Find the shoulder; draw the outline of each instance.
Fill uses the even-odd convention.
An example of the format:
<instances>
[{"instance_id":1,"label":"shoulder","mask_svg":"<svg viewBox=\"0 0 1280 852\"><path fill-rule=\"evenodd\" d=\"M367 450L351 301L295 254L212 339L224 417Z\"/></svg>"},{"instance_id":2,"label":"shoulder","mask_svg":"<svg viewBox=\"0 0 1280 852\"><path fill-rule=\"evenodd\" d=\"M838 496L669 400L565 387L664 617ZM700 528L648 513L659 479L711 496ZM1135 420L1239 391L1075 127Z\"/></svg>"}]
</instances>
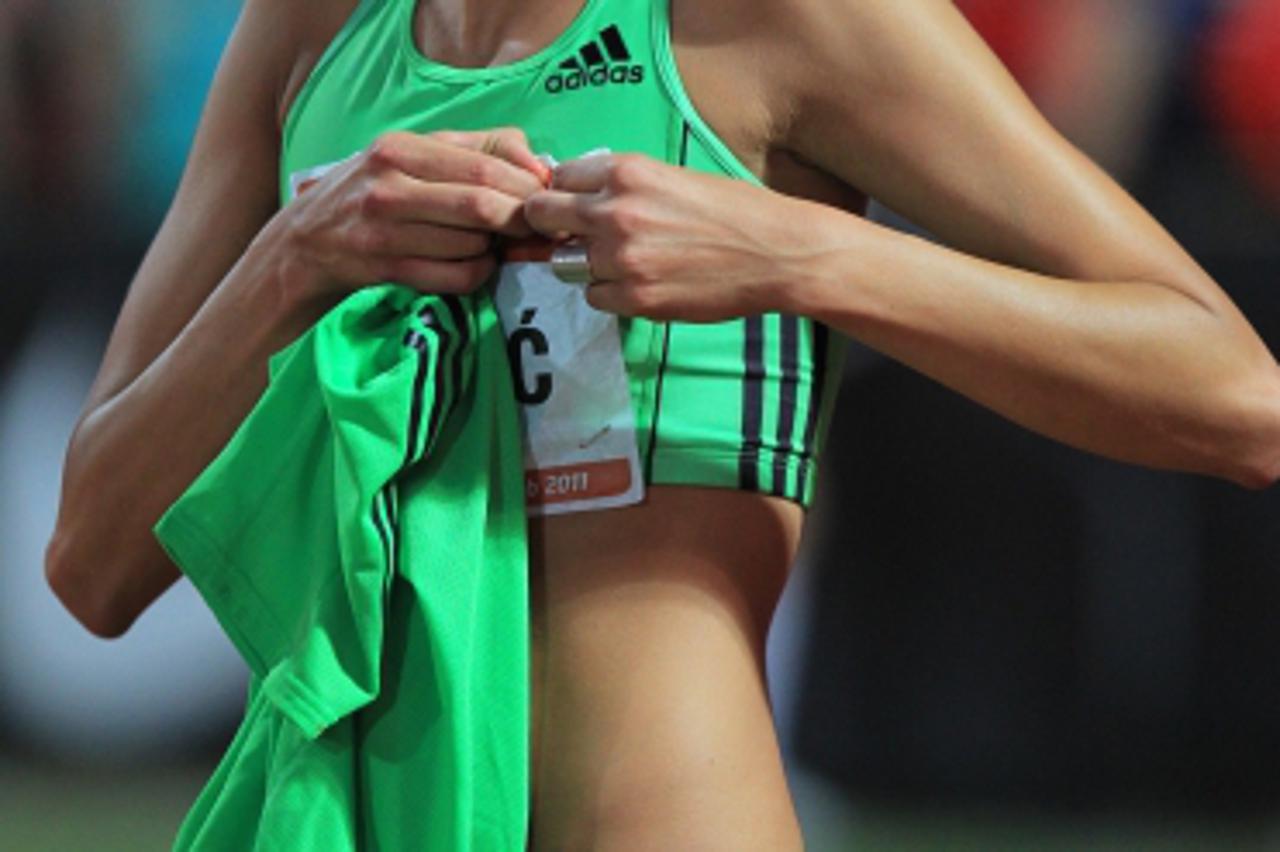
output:
<instances>
[{"instance_id":1,"label":"shoulder","mask_svg":"<svg viewBox=\"0 0 1280 852\"><path fill-rule=\"evenodd\" d=\"M246 0L234 38L242 42L244 52L265 77L273 102L277 128L281 127L293 100L329 44L359 5L360 0Z\"/></svg>"},{"instance_id":2,"label":"shoulder","mask_svg":"<svg viewBox=\"0 0 1280 852\"><path fill-rule=\"evenodd\" d=\"M838 151L814 151L815 147L841 147L841 159L875 163L884 148L916 144L925 135L946 128L974 139L986 137L971 132L974 121L1003 116L1008 126L1024 129L1038 118L1010 76L952 0L683 0L673 6L685 11L672 22L677 32L683 26L690 44L722 45L745 78L755 81L773 123L773 145L815 163L829 162ZM866 177L838 171L844 179Z\"/></svg>"},{"instance_id":3,"label":"shoulder","mask_svg":"<svg viewBox=\"0 0 1280 852\"><path fill-rule=\"evenodd\" d=\"M694 37L714 37L725 45L767 47L772 57L794 59L802 56L811 48L824 46L838 40L846 44L861 39L897 19L931 12L917 7L943 7L954 9L953 2L942 0L903 3L899 0L680 0L670 3L672 19L676 27Z\"/></svg>"},{"instance_id":4,"label":"shoulder","mask_svg":"<svg viewBox=\"0 0 1280 852\"><path fill-rule=\"evenodd\" d=\"M765 103L775 125L806 103L839 87L847 97L851 90L875 85L875 76L885 77L885 67L897 64L892 53L903 49L903 33L921 26L919 19L957 13L949 0L910 2L899 0L681 0L671 3L671 31L683 64L731 68L740 85Z\"/></svg>"},{"instance_id":5,"label":"shoulder","mask_svg":"<svg viewBox=\"0 0 1280 852\"><path fill-rule=\"evenodd\" d=\"M794 99L830 94L838 87L842 96L880 93L906 79L907 73L924 64L945 64L949 55L969 51L967 21L951 0L688 0L672 3L673 28L691 43L723 46L743 58L754 57L753 66L764 69L775 90Z\"/></svg>"},{"instance_id":6,"label":"shoulder","mask_svg":"<svg viewBox=\"0 0 1280 852\"><path fill-rule=\"evenodd\" d=\"M796 21L786 13L791 6L805 0L655 0L670 3L670 28L680 74L693 102L707 122L747 166L760 173L770 152L785 135L790 113L802 84L795 72L804 49L787 35L796 28Z\"/></svg>"}]
</instances>

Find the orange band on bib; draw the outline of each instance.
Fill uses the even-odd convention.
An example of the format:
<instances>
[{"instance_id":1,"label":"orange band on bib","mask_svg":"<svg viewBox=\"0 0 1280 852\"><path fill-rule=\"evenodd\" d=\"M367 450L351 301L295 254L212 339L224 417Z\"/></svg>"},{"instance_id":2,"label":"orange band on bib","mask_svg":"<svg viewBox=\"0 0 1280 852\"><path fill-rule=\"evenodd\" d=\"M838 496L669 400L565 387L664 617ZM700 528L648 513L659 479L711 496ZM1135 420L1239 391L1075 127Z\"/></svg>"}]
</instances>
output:
<instances>
[{"instance_id":1,"label":"orange band on bib","mask_svg":"<svg viewBox=\"0 0 1280 852\"><path fill-rule=\"evenodd\" d=\"M596 462L526 472L526 496L528 504L545 506L574 501L614 497L626 493L632 486L631 466L626 459Z\"/></svg>"}]
</instances>

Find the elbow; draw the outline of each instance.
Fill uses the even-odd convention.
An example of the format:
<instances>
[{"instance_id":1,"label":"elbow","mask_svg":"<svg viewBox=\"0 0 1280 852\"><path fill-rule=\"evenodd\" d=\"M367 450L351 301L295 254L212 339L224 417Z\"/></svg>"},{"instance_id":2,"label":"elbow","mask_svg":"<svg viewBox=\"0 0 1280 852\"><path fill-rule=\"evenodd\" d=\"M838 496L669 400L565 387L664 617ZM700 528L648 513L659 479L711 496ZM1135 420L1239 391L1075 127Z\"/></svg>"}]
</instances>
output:
<instances>
[{"instance_id":1,"label":"elbow","mask_svg":"<svg viewBox=\"0 0 1280 852\"><path fill-rule=\"evenodd\" d=\"M1251 491L1265 491L1280 480L1280 465L1270 459L1261 459L1256 463L1243 463L1228 478L1244 489Z\"/></svg>"},{"instance_id":2,"label":"elbow","mask_svg":"<svg viewBox=\"0 0 1280 852\"><path fill-rule=\"evenodd\" d=\"M1270 488L1280 480L1280 462L1274 457L1267 459L1259 459L1253 462L1246 462L1240 465L1228 478L1236 484L1245 489L1256 491L1262 491Z\"/></svg>"},{"instance_id":3,"label":"elbow","mask_svg":"<svg viewBox=\"0 0 1280 852\"><path fill-rule=\"evenodd\" d=\"M1222 476L1244 488L1257 491L1268 489L1280 481L1280 371L1273 363L1262 381L1257 383L1233 406L1231 419L1237 430L1238 439L1230 444L1234 450L1220 459Z\"/></svg>"},{"instance_id":4,"label":"elbow","mask_svg":"<svg viewBox=\"0 0 1280 852\"><path fill-rule=\"evenodd\" d=\"M86 570L85 560L74 555L75 549L65 532L55 531L46 549L44 568L46 580L51 590L68 612L88 631L99 638L112 639L122 636L136 620L136 614L127 612L120 604L118 598L103 581L104 572Z\"/></svg>"}]
</instances>

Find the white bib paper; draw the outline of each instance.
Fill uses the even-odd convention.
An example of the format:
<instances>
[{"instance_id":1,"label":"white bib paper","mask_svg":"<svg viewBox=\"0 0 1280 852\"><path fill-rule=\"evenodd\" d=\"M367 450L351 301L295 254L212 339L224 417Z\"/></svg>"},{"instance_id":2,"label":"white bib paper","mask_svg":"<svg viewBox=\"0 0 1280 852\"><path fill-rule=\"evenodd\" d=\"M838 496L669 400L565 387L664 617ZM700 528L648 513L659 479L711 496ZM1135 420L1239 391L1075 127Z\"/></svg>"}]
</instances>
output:
<instances>
[{"instance_id":1,"label":"white bib paper","mask_svg":"<svg viewBox=\"0 0 1280 852\"><path fill-rule=\"evenodd\" d=\"M642 502L645 492L640 466L628 380L623 360L617 317L595 310L586 302L584 287L563 282L550 270L550 243L533 242L510 254L501 271L494 299L503 323L524 430L526 498L529 515L540 516L615 508ZM302 194L344 160L297 172L290 176L291 197Z\"/></svg>"},{"instance_id":2,"label":"white bib paper","mask_svg":"<svg viewBox=\"0 0 1280 852\"><path fill-rule=\"evenodd\" d=\"M644 492L628 380L622 356L617 316L595 310L585 301L585 288L560 281L545 261L516 260L503 265L494 298L504 326L525 435L526 498L530 515L547 515L615 508L641 502Z\"/></svg>"}]
</instances>

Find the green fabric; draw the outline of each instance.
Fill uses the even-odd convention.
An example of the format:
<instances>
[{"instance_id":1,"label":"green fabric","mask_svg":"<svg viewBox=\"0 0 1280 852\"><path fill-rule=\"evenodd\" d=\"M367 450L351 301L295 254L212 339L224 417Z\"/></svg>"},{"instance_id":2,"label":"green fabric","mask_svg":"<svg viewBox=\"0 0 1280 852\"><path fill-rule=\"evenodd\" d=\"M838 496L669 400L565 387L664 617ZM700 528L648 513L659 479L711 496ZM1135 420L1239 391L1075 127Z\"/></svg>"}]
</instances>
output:
<instances>
[{"instance_id":1,"label":"green fabric","mask_svg":"<svg viewBox=\"0 0 1280 852\"><path fill-rule=\"evenodd\" d=\"M281 159L281 199L289 201L291 175L349 157L387 130L472 130L515 125L527 132L533 150L566 160L597 148L640 153L694 170L759 183L701 117L685 91L671 48L668 0L587 0L578 16L547 47L516 63L486 68L455 68L427 59L414 44L411 27L416 0L363 0L321 59L292 106L285 125ZM813 497L816 466L838 386L844 340L808 318L774 315L712 324L655 323L640 319L622 321L620 328L645 476L650 483L707 485L773 493L807 504Z\"/></svg>"},{"instance_id":2,"label":"green fabric","mask_svg":"<svg viewBox=\"0 0 1280 852\"><path fill-rule=\"evenodd\" d=\"M179 832L175 848L227 850L515 850L523 848L529 809L528 751L529 683L527 556L519 427L501 328L489 297L438 298L383 284L356 292L270 361L270 385L227 446L155 525L156 537L201 593L253 672L243 726Z\"/></svg>"}]
</instances>

